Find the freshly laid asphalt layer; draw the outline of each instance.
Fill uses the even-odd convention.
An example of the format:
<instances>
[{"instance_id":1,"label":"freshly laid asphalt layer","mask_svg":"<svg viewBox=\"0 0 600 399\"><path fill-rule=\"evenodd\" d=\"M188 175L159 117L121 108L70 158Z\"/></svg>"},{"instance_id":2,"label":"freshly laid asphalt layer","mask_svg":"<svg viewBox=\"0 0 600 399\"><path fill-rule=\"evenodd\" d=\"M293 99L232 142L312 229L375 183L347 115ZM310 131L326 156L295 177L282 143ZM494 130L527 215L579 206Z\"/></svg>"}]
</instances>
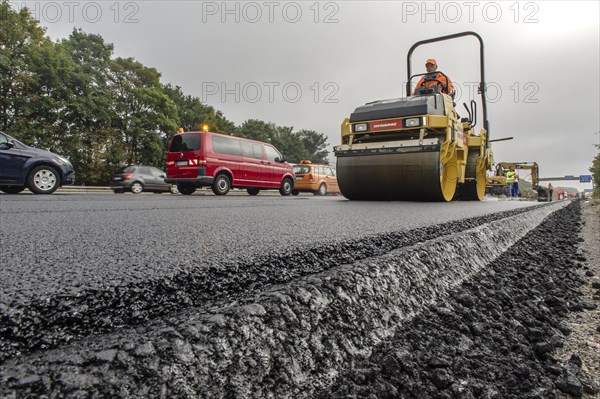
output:
<instances>
[{"instance_id":1,"label":"freshly laid asphalt layer","mask_svg":"<svg viewBox=\"0 0 600 399\"><path fill-rule=\"evenodd\" d=\"M54 347L77 338L134 325L215 299L228 298L326 269L336 265L384 253L392 249L465 229L538 206L533 202L499 201L441 204L352 202L338 198L225 197L137 196L54 196L50 197L0 196L0 242L2 246L0 277L0 361L21 353Z\"/></svg>"},{"instance_id":2,"label":"freshly laid asphalt layer","mask_svg":"<svg viewBox=\"0 0 600 399\"><path fill-rule=\"evenodd\" d=\"M571 269L583 266L584 259L577 253L578 202L561 209L555 205L505 201L442 204L358 203L336 198L203 197L122 197L117 200L75 196L13 201L0 196L1 245L0 296L0 397L311 397L320 392L321 397L403 397L554 397L556 388L574 389L577 368L561 369L549 354L567 332L559 323L576 303L575 289L580 282ZM484 257L468 259L477 244L489 236L501 245L512 246L510 226L538 211L551 216L488 266ZM398 269L417 270L394 312L384 306L393 296ZM470 242L461 253L443 248L443 242L462 233ZM453 263L460 258L464 265L437 275L441 262ZM442 293L449 292L444 305L436 304ZM553 262L558 253L572 261ZM405 312L404 308L418 309L429 305L423 312ZM339 298L354 310L340 309ZM353 329L364 337L352 336Z\"/></svg>"},{"instance_id":3,"label":"freshly laid asphalt layer","mask_svg":"<svg viewBox=\"0 0 600 399\"><path fill-rule=\"evenodd\" d=\"M581 371L581 360L574 354L567 365L561 365L551 353L562 345L571 328L564 322L569 312L595 308L597 304L581 302L578 288L585 282L577 273L577 269L590 269L579 251L580 209L577 202L548 219L471 280L467 281L443 303L433 305L397 330L393 338L375 348L372 354L343 371L334 384L320 393L319 398L556 398L600 395L600 386Z\"/></svg>"},{"instance_id":4,"label":"freshly laid asphalt layer","mask_svg":"<svg viewBox=\"0 0 600 399\"><path fill-rule=\"evenodd\" d=\"M85 290L122 286L172 276L182 272L227 264L244 264L261 255L292 256L309 248L342 244L381 234L391 233L538 205L534 202L502 201L440 204L351 202L339 197L314 198L310 197L231 196L225 197L164 195L108 195L0 196L0 243L2 247L0 275L0 297L22 303L41 298L76 295Z\"/></svg>"}]
</instances>

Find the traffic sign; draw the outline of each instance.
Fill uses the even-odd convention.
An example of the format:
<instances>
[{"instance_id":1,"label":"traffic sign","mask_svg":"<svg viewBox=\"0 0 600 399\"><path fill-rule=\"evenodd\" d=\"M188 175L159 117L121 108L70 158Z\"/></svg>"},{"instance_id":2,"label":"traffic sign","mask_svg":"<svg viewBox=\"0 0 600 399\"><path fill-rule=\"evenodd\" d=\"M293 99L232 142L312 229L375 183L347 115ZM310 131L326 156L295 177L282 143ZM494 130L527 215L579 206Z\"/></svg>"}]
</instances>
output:
<instances>
[{"instance_id":1,"label":"traffic sign","mask_svg":"<svg viewBox=\"0 0 600 399\"><path fill-rule=\"evenodd\" d=\"M592 176L590 175L582 175L579 177L579 181L582 183L588 183L592 181Z\"/></svg>"},{"instance_id":2,"label":"traffic sign","mask_svg":"<svg viewBox=\"0 0 600 399\"><path fill-rule=\"evenodd\" d=\"M576 180L575 176L571 175L565 175L564 178L566 180Z\"/></svg>"}]
</instances>

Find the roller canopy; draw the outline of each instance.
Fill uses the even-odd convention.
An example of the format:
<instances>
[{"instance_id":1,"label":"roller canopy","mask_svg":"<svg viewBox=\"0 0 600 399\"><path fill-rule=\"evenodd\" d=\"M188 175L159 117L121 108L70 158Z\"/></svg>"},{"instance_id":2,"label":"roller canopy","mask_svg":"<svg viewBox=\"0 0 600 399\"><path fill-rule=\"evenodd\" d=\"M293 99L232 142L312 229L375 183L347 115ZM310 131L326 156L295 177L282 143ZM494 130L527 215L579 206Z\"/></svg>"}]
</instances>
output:
<instances>
[{"instance_id":1,"label":"roller canopy","mask_svg":"<svg viewBox=\"0 0 600 399\"><path fill-rule=\"evenodd\" d=\"M359 107L350 115L350 123L374 120L417 115L444 115L444 101L441 93L432 95L414 96L411 97L371 102Z\"/></svg>"}]
</instances>

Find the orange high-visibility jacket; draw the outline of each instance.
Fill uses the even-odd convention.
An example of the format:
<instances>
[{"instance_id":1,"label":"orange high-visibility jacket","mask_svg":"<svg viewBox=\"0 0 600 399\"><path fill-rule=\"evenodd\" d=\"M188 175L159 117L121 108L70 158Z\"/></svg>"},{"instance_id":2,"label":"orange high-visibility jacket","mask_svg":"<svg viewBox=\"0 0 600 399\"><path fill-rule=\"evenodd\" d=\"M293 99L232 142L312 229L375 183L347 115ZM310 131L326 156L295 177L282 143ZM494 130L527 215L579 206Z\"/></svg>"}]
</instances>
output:
<instances>
[{"instance_id":1,"label":"orange high-visibility jacket","mask_svg":"<svg viewBox=\"0 0 600 399\"><path fill-rule=\"evenodd\" d=\"M454 93L454 89L451 80L445 76L435 71L434 73L422 76L416 86L414 94L416 94L416 89L420 88L423 85L428 88L439 84L437 81L441 82L443 85L440 92L451 95Z\"/></svg>"}]
</instances>

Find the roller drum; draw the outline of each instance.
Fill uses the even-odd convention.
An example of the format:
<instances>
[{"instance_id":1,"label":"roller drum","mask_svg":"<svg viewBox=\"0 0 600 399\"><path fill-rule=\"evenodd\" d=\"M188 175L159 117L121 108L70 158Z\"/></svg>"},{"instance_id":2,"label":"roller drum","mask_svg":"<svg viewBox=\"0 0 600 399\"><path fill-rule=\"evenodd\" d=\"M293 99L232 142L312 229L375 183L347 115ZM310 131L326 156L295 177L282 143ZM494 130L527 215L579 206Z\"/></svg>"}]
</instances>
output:
<instances>
[{"instance_id":1,"label":"roller drum","mask_svg":"<svg viewBox=\"0 0 600 399\"><path fill-rule=\"evenodd\" d=\"M396 153L351 154L337 155L337 176L340 189L345 197L352 200L390 201L394 200L417 201L446 201L450 200L443 195L442 186L443 169L440 160L440 150Z\"/></svg>"}]
</instances>

